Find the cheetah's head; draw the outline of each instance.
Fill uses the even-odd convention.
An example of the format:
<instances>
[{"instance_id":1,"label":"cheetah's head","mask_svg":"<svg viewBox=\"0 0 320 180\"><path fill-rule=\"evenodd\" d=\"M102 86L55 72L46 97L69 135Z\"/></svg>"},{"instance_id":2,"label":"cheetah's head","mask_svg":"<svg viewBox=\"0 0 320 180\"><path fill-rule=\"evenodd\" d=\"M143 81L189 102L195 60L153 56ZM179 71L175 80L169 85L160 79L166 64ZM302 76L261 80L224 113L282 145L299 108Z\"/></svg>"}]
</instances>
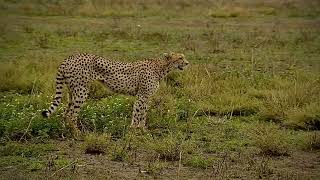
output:
<instances>
[{"instance_id":1,"label":"cheetah's head","mask_svg":"<svg viewBox=\"0 0 320 180\"><path fill-rule=\"evenodd\" d=\"M184 54L178 53L164 53L164 56L166 60L170 62L174 67L179 69L182 70L186 67L189 63L185 58Z\"/></svg>"}]
</instances>

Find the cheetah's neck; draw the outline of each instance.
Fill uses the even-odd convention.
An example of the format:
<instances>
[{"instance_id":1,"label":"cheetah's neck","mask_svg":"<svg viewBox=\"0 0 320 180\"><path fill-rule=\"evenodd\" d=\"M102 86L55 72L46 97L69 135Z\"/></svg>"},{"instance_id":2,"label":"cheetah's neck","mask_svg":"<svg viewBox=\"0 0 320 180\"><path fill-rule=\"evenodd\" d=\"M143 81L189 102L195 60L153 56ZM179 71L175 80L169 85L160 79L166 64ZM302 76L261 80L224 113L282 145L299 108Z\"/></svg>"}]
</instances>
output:
<instances>
[{"instance_id":1,"label":"cheetah's neck","mask_svg":"<svg viewBox=\"0 0 320 180\"><path fill-rule=\"evenodd\" d=\"M160 59L157 61L156 62L157 66L155 67L157 67L156 72L158 76L159 80L163 79L168 73L174 69L174 67L170 62Z\"/></svg>"}]
</instances>

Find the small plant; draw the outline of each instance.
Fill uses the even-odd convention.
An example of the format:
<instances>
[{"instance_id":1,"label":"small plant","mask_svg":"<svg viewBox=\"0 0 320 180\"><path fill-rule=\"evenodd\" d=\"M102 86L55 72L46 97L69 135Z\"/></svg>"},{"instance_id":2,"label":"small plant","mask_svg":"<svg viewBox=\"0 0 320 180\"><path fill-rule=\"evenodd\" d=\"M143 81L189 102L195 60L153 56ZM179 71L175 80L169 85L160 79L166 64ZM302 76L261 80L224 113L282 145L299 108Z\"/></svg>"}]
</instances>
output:
<instances>
[{"instance_id":1,"label":"small plant","mask_svg":"<svg viewBox=\"0 0 320 180\"><path fill-rule=\"evenodd\" d=\"M110 135L106 134L100 134L102 135L96 134L90 134L85 137L84 147L85 153L90 154L105 154L107 148L109 144L111 137Z\"/></svg>"}]
</instances>

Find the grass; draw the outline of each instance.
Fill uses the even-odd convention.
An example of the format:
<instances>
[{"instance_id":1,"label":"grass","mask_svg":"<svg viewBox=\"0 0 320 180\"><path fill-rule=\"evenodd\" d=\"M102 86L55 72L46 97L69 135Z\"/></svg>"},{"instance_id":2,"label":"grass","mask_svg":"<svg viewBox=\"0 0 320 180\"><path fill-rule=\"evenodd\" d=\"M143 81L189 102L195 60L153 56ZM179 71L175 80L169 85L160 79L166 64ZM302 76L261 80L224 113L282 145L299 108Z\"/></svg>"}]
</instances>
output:
<instances>
[{"instance_id":1,"label":"grass","mask_svg":"<svg viewBox=\"0 0 320 180\"><path fill-rule=\"evenodd\" d=\"M290 126L291 125L297 128L312 129L319 129L319 104L309 104L304 107L298 110L293 110L289 113L288 114L288 120L287 124Z\"/></svg>"},{"instance_id":2,"label":"grass","mask_svg":"<svg viewBox=\"0 0 320 180\"><path fill-rule=\"evenodd\" d=\"M288 138L289 134L284 131L281 131L278 126L272 124L268 125L262 124L258 124L257 123L256 128L248 130L251 131L251 137L254 145L259 148L260 152L261 153L265 155L274 156L279 156L288 155L290 147L289 148Z\"/></svg>"},{"instance_id":3,"label":"grass","mask_svg":"<svg viewBox=\"0 0 320 180\"><path fill-rule=\"evenodd\" d=\"M215 159L201 156L197 155L196 156L192 156L188 159L186 160L185 165L188 166L197 168L201 168L205 169L210 168L212 167L214 163L213 163Z\"/></svg>"},{"instance_id":4,"label":"grass","mask_svg":"<svg viewBox=\"0 0 320 180\"><path fill-rule=\"evenodd\" d=\"M306 134L305 137L305 142L304 140L303 145L302 147L307 150L316 151L320 148L319 132L317 131L313 132L311 132Z\"/></svg>"},{"instance_id":5,"label":"grass","mask_svg":"<svg viewBox=\"0 0 320 180\"><path fill-rule=\"evenodd\" d=\"M319 110L320 94L319 53L320 41L317 23L319 3L314 1L258 1L247 0L225 1L187 1L183 0L165 1L98 1L22 1L0 0L0 150L0 169L6 178L12 176L35 179L42 177L71 178L134 178L194 178L201 179L217 177L224 178L288 178L287 172L292 172L297 177L315 178L320 175L313 170L318 168L316 155L319 150ZM86 135L82 141L71 141L69 130L64 127L62 114L67 102L67 96L63 96L63 104L50 119L42 119L41 111L47 107L53 98L56 67L69 55L80 52L87 52L128 62L149 57L159 56L168 51L183 52L191 64L187 71L173 72L161 82L160 89L150 100L150 108L148 112L148 131L142 132L129 128L132 108L135 98L113 93L98 82L92 82L89 98L80 113L81 129ZM312 164L305 167L299 167L305 164Z\"/></svg>"},{"instance_id":6,"label":"grass","mask_svg":"<svg viewBox=\"0 0 320 180\"><path fill-rule=\"evenodd\" d=\"M85 153L90 154L105 154L108 146L108 142L110 141L110 136L106 135L100 135L90 134L85 137L84 149Z\"/></svg>"}]
</instances>

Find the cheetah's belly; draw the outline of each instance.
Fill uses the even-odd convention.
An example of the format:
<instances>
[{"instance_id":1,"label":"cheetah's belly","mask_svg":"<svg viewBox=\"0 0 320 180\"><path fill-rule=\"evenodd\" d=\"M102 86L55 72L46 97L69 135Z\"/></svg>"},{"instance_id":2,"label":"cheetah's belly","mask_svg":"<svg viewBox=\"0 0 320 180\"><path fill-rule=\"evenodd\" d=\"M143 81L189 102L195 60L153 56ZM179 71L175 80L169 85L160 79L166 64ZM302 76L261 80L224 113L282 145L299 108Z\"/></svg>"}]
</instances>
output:
<instances>
[{"instance_id":1,"label":"cheetah's belly","mask_svg":"<svg viewBox=\"0 0 320 180\"><path fill-rule=\"evenodd\" d=\"M119 93L134 95L137 93L138 83L138 78L135 76L131 76L123 74L115 74L113 75L109 75L103 82L105 85L113 91Z\"/></svg>"}]
</instances>

